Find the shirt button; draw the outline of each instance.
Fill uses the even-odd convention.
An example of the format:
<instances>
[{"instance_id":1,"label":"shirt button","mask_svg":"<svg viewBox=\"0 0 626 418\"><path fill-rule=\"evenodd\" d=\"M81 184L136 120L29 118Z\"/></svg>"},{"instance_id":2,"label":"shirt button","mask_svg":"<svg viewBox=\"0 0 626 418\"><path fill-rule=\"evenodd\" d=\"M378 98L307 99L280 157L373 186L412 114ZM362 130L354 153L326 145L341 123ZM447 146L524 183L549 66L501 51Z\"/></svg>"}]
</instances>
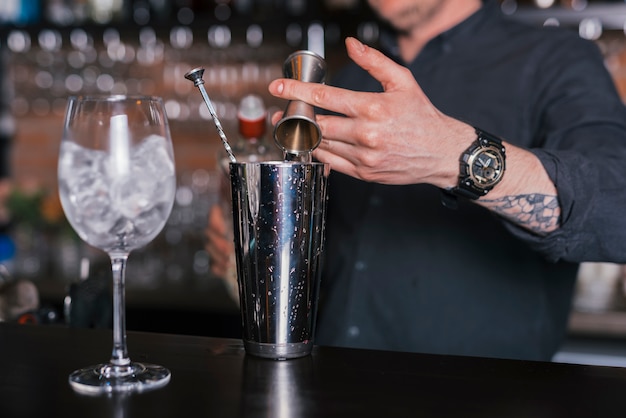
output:
<instances>
[{"instance_id":1,"label":"shirt button","mask_svg":"<svg viewBox=\"0 0 626 418\"><path fill-rule=\"evenodd\" d=\"M361 261L357 261L354 266L355 270L358 271L362 271L366 270L367 266L365 262Z\"/></svg>"},{"instance_id":2,"label":"shirt button","mask_svg":"<svg viewBox=\"0 0 626 418\"><path fill-rule=\"evenodd\" d=\"M360 331L359 327L355 326L350 326L347 331L348 337L353 338L359 337Z\"/></svg>"}]
</instances>

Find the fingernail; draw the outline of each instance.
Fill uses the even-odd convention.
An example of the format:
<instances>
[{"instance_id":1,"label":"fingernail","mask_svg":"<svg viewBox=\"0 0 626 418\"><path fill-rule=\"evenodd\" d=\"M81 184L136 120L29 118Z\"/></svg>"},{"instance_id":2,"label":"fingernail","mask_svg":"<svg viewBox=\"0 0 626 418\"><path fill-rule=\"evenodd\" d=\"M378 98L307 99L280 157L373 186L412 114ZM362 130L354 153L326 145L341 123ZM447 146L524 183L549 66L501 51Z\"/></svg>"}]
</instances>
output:
<instances>
[{"instance_id":1,"label":"fingernail","mask_svg":"<svg viewBox=\"0 0 626 418\"><path fill-rule=\"evenodd\" d=\"M358 52L363 53L365 50L365 45L358 40L357 38L351 37L350 36L349 40L358 51Z\"/></svg>"},{"instance_id":2,"label":"fingernail","mask_svg":"<svg viewBox=\"0 0 626 418\"><path fill-rule=\"evenodd\" d=\"M284 83L282 82L278 82L276 86L276 90L278 94L282 94L284 90Z\"/></svg>"}]
</instances>

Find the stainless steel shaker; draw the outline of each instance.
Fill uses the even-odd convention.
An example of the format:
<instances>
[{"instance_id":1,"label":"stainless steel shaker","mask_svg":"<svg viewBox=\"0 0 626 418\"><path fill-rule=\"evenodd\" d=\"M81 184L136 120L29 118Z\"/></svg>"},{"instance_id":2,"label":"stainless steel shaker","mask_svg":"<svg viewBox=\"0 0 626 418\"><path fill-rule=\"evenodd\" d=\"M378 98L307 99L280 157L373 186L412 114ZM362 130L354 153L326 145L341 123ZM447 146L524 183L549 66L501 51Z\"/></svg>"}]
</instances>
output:
<instances>
[{"instance_id":1,"label":"stainless steel shaker","mask_svg":"<svg viewBox=\"0 0 626 418\"><path fill-rule=\"evenodd\" d=\"M324 233L329 165L320 163L281 162L231 163L230 168L235 246L244 344L247 353L258 356L275 359L287 359L309 355L313 345L322 257L324 248Z\"/></svg>"}]
</instances>

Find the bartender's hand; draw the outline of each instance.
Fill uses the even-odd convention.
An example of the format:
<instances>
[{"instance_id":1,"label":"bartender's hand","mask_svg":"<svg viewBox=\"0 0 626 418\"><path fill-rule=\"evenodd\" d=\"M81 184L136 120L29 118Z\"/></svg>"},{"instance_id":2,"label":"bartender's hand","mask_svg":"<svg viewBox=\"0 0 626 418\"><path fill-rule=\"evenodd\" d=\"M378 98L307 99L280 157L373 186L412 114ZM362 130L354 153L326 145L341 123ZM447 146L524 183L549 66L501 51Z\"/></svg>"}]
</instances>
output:
<instances>
[{"instance_id":1,"label":"bartender's hand","mask_svg":"<svg viewBox=\"0 0 626 418\"><path fill-rule=\"evenodd\" d=\"M232 239L228 237L227 226L223 214L222 208L216 204L209 211L207 226L205 230L206 248L210 258L210 269L213 274L218 277L225 277L227 273L232 254L234 253L234 244Z\"/></svg>"},{"instance_id":2,"label":"bartender's hand","mask_svg":"<svg viewBox=\"0 0 626 418\"><path fill-rule=\"evenodd\" d=\"M375 49L367 47L354 38L349 38L345 41L349 57L382 83L384 93L357 92L315 83L305 83L288 79L274 80L269 87L270 94L286 99L298 99L345 116L318 115L317 120L323 133L323 141L313 154L317 159L330 164L332 169L366 181L389 184L404 184L429 183L442 187L453 187L456 183L458 172L458 158L475 137L474 128L445 115L433 106L421 89L408 69L397 64Z\"/></svg>"},{"instance_id":3,"label":"bartender's hand","mask_svg":"<svg viewBox=\"0 0 626 418\"><path fill-rule=\"evenodd\" d=\"M300 100L341 115L318 115L317 120L323 134L322 142L314 152L315 158L330 165L332 169L365 181L397 185L427 183L446 189L456 186L459 173L459 158L477 137L472 126L443 114L428 99L408 69L396 63L378 51L365 45L353 38L346 38L346 46L349 57L381 83L384 91L377 93L353 91L316 83L307 83L290 79L278 79L269 84L269 90L272 95L287 100ZM547 234L560 226L560 208L556 188L538 158L530 152L505 142L507 157L507 169L502 181L487 195L476 202L523 227L539 234ZM274 123L281 117L276 113L272 119Z\"/></svg>"}]
</instances>

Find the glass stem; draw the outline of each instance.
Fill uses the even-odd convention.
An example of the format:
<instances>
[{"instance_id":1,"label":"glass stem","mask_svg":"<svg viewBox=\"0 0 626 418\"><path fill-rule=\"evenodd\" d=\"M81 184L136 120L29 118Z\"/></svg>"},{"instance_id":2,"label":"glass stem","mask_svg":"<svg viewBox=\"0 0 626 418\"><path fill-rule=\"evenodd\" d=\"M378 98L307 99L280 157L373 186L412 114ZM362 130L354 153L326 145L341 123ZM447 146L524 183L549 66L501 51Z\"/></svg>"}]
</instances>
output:
<instances>
[{"instance_id":1,"label":"glass stem","mask_svg":"<svg viewBox=\"0 0 626 418\"><path fill-rule=\"evenodd\" d=\"M111 259L113 278L113 345L111 363L116 366L125 366L130 364L130 359L128 355L126 340L125 303L125 281L126 265L128 254L117 255L111 255Z\"/></svg>"}]
</instances>

